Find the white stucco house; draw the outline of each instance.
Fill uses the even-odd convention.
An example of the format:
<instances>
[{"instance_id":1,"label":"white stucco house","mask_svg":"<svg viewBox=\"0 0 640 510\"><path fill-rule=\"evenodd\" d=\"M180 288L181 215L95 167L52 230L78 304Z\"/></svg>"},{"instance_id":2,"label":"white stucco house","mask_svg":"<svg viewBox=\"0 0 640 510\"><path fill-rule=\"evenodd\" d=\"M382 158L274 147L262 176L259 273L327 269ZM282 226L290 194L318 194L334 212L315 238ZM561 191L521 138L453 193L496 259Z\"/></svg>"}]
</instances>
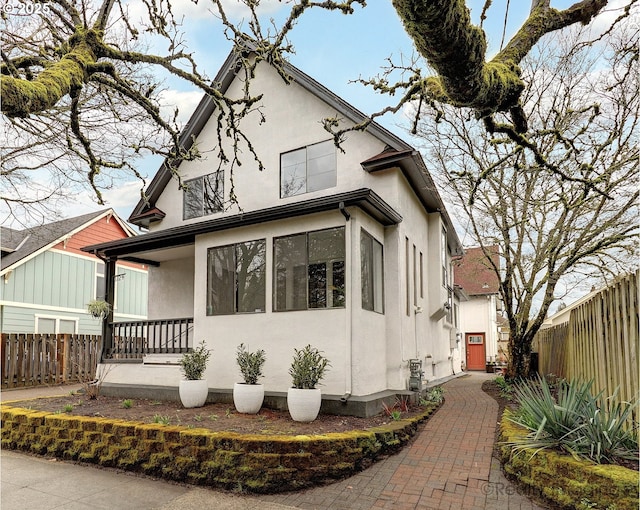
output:
<instances>
[{"instance_id":1,"label":"white stucco house","mask_svg":"<svg viewBox=\"0 0 640 510\"><path fill-rule=\"evenodd\" d=\"M420 153L375 122L364 132L351 132L338 151L320 121L327 117L340 117L348 123L361 122L365 116L291 64L286 69L293 82L287 86L269 63L259 63L251 89L263 96L260 107L267 121L244 119L243 129L265 167L261 172L249 156L234 171L232 184L229 169L216 170L219 164L210 151L217 144L216 117L212 102L205 95L183 132L182 141L195 140L204 157L182 163L178 169L187 188L181 189L163 164L146 191L148 202L140 201L129 220L149 230L135 239L98 244L85 249L107 259L109 268L122 259L149 264L148 322L105 324L104 364L110 367L102 391L131 395L131 388L157 395L176 393L180 375L176 362L180 353L204 339L213 354L206 373L212 399L230 398L232 385L241 379L234 359L238 344L266 351L265 378L266 401L278 406L291 383L288 372L294 350L310 344L324 352L332 364L322 385L323 404L339 413L368 414L378 413L380 398L410 388L410 360L417 360L423 372L420 386L461 372L461 352L453 317L452 257L462 253L459 239ZM225 94L240 97L243 81L237 77L236 55L230 54L215 80ZM238 204L228 202L231 191L237 196Z\"/></svg>"},{"instance_id":2,"label":"white stucco house","mask_svg":"<svg viewBox=\"0 0 640 510\"><path fill-rule=\"evenodd\" d=\"M459 332L461 333L465 364L466 370L485 370L487 361L494 362L503 359L507 349L508 338L507 323L499 314L502 304L499 295L499 283L498 278L482 248L478 247L466 248L463 256L454 260L455 285L465 297L460 304L460 317ZM500 267L499 250L497 246L491 246L486 249L496 267Z\"/></svg>"}]
</instances>

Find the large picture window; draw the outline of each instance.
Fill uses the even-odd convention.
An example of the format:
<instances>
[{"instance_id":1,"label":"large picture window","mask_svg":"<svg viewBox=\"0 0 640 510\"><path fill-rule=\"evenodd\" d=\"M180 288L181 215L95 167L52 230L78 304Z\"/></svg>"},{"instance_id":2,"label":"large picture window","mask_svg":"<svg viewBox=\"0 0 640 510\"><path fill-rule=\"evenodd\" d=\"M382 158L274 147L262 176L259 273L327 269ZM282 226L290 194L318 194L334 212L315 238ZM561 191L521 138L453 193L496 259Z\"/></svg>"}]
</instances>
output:
<instances>
[{"instance_id":1,"label":"large picture window","mask_svg":"<svg viewBox=\"0 0 640 510\"><path fill-rule=\"evenodd\" d=\"M274 270L273 303L274 311L302 310L313 308L333 308L345 306L345 248L344 227L298 234L274 239Z\"/></svg>"},{"instance_id":2,"label":"large picture window","mask_svg":"<svg viewBox=\"0 0 640 510\"><path fill-rule=\"evenodd\" d=\"M328 188L336 187L336 149L333 141L329 140L282 154L280 159L281 169L281 197L283 198Z\"/></svg>"},{"instance_id":3,"label":"large picture window","mask_svg":"<svg viewBox=\"0 0 640 510\"><path fill-rule=\"evenodd\" d=\"M384 314L383 268L383 245L380 243L364 230L361 230L361 250L362 300L362 309L373 311Z\"/></svg>"},{"instance_id":4,"label":"large picture window","mask_svg":"<svg viewBox=\"0 0 640 510\"><path fill-rule=\"evenodd\" d=\"M185 187L183 197L183 219L190 219L209 215L223 210L224 192L223 171L217 172L193 179L188 180L184 182Z\"/></svg>"},{"instance_id":5,"label":"large picture window","mask_svg":"<svg viewBox=\"0 0 640 510\"><path fill-rule=\"evenodd\" d=\"M265 286L266 244L265 239L208 249L207 315L221 315L238 313L265 312Z\"/></svg>"}]
</instances>

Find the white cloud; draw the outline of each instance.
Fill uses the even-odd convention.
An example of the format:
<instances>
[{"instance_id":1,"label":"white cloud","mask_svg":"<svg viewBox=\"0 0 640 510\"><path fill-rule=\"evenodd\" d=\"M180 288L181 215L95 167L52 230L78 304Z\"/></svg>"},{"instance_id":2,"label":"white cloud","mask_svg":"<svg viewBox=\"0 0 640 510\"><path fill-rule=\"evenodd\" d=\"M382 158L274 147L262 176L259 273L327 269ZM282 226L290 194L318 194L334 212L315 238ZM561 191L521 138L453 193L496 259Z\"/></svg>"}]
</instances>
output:
<instances>
[{"instance_id":1,"label":"white cloud","mask_svg":"<svg viewBox=\"0 0 640 510\"><path fill-rule=\"evenodd\" d=\"M161 112L164 118L173 118L173 114L176 107L178 108L179 112L177 120L178 124L182 126L187 122L199 103L203 97L203 92L199 90L189 91L178 91L174 89L171 89L160 92L159 99L161 106Z\"/></svg>"},{"instance_id":2,"label":"white cloud","mask_svg":"<svg viewBox=\"0 0 640 510\"><path fill-rule=\"evenodd\" d=\"M172 11L177 22L184 19L186 29L189 22L199 21L205 18L213 17L219 20L220 16L217 6L210 0L200 0L196 2L192 0L177 0L171 3ZM235 23L249 18L250 10L243 1L235 0L222 0L221 4L228 19ZM148 20L148 10L144 3L139 0L127 0L124 3L128 11L130 19L135 22L142 20ZM281 10L286 8L286 3L279 0L263 0L257 10L259 16L262 17L272 15Z\"/></svg>"}]
</instances>

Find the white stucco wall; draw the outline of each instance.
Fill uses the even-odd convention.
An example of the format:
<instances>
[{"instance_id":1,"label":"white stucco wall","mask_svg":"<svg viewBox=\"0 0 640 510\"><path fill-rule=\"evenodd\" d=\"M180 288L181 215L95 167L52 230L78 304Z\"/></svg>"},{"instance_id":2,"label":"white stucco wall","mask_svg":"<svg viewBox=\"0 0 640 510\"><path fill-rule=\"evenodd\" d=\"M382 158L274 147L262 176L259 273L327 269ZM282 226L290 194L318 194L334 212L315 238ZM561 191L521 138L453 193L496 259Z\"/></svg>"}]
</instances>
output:
<instances>
[{"instance_id":1,"label":"white stucco wall","mask_svg":"<svg viewBox=\"0 0 640 510\"><path fill-rule=\"evenodd\" d=\"M194 309L194 258L182 258L163 262L158 267L150 266L149 270L148 287L149 300L148 305L148 316L149 320L158 319L183 318L192 317Z\"/></svg>"},{"instance_id":2,"label":"white stucco wall","mask_svg":"<svg viewBox=\"0 0 640 510\"><path fill-rule=\"evenodd\" d=\"M284 391L292 385L288 371L295 348L301 349L308 343L321 350L330 360L332 365L321 388L328 393L342 394L344 390L346 331L346 308L274 312L272 305L273 259L273 238L280 236L346 225L345 220L339 211L326 213L204 235L197 237L195 253L195 272L196 276L194 319L194 334L198 343L203 338L213 350L213 360L207 374L211 387L228 388L241 379L235 360L237 346L242 342L252 350L265 349L267 357L265 368L265 383L270 391ZM266 238L266 312L260 313L206 316L206 298L207 250L212 247ZM346 265L346 279L350 278L350 267Z\"/></svg>"}]
</instances>

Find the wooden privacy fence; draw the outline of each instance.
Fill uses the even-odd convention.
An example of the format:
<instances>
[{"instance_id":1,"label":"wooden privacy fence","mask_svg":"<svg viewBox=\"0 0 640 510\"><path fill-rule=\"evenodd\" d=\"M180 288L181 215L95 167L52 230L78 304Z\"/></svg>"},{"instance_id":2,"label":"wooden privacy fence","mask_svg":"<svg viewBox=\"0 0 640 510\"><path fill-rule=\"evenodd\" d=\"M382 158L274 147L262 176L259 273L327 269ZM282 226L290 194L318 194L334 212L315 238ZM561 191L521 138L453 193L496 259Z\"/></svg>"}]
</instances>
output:
<instances>
[{"instance_id":1,"label":"wooden privacy fence","mask_svg":"<svg viewBox=\"0 0 640 510\"><path fill-rule=\"evenodd\" d=\"M567 344L569 328L569 324L565 323L554 327L542 330L536 335L535 343L537 341L539 355L538 364L538 372L543 375L549 375L551 374L562 377L566 377L567 369L566 363L567 359Z\"/></svg>"},{"instance_id":2,"label":"wooden privacy fence","mask_svg":"<svg viewBox=\"0 0 640 510\"><path fill-rule=\"evenodd\" d=\"M62 334L58 335L40 334L3 334L1 335L0 354L2 361L2 389L62 383L77 381L90 381L94 379L101 345L101 336Z\"/></svg>"},{"instance_id":3,"label":"wooden privacy fence","mask_svg":"<svg viewBox=\"0 0 640 510\"><path fill-rule=\"evenodd\" d=\"M539 332L536 338L539 354L539 371L541 375L553 374L569 379L594 380L593 389L596 393L602 391L607 395L612 395L618 389L615 401L635 402L639 397L638 352L640 348L639 332L638 287L639 271L616 282L570 312L569 322ZM634 421L638 420L638 407L634 414Z\"/></svg>"}]
</instances>

